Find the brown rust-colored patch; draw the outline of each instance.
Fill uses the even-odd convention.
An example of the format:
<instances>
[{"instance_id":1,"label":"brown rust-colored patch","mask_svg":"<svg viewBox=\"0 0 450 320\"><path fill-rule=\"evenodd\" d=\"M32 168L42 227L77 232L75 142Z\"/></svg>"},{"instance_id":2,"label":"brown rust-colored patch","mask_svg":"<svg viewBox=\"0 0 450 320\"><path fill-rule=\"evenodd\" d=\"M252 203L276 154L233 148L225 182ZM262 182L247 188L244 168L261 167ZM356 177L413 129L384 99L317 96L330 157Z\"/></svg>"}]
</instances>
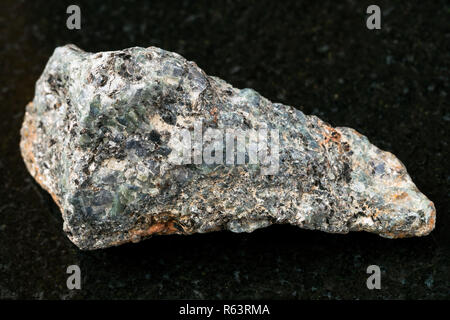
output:
<instances>
[{"instance_id":1,"label":"brown rust-colored patch","mask_svg":"<svg viewBox=\"0 0 450 320\"><path fill-rule=\"evenodd\" d=\"M163 222L159 221L146 226L142 226L129 230L126 234L125 238L110 243L111 246L118 246L130 242L136 243L141 241L144 238L149 237L155 235L160 235L183 234L189 234L191 233L174 220L168 220L170 221Z\"/></svg>"},{"instance_id":2,"label":"brown rust-colored patch","mask_svg":"<svg viewBox=\"0 0 450 320\"><path fill-rule=\"evenodd\" d=\"M52 192L44 182L44 178L40 172L33 152L33 146L37 138L36 127L32 118L30 114L33 108L33 104L31 101L27 106L24 121L21 130L21 135L20 148L23 159L28 170L41 187L49 193L62 212L61 200L56 194Z\"/></svg>"},{"instance_id":3,"label":"brown rust-colored patch","mask_svg":"<svg viewBox=\"0 0 450 320\"><path fill-rule=\"evenodd\" d=\"M333 130L331 134L331 136L330 140L334 141L335 142L340 142L341 136L341 134L334 130Z\"/></svg>"},{"instance_id":4,"label":"brown rust-colored patch","mask_svg":"<svg viewBox=\"0 0 450 320\"><path fill-rule=\"evenodd\" d=\"M214 107L210 112L211 116L213 116L213 122L216 123L217 123L218 119L218 111L217 107Z\"/></svg>"},{"instance_id":5,"label":"brown rust-colored patch","mask_svg":"<svg viewBox=\"0 0 450 320\"><path fill-rule=\"evenodd\" d=\"M133 239L151 236L152 235L162 235L177 234L184 233L184 229L182 232L179 227L176 227L176 222L172 220L165 222L158 222L151 225L147 228L142 229L142 228L131 229L128 233L131 242Z\"/></svg>"},{"instance_id":6,"label":"brown rust-colored patch","mask_svg":"<svg viewBox=\"0 0 450 320\"><path fill-rule=\"evenodd\" d=\"M409 197L407 193L405 192L401 192L403 193L395 194L393 198L395 199L393 200L401 200L406 198Z\"/></svg>"},{"instance_id":7,"label":"brown rust-colored patch","mask_svg":"<svg viewBox=\"0 0 450 320\"><path fill-rule=\"evenodd\" d=\"M337 130L332 127L328 125L324 125L325 132L321 134L324 136L324 139L318 143L320 146L325 147L331 142L336 144L339 151L340 152L342 153L342 151L348 152L349 151L349 147L347 143L341 141L341 134Z\"/></svg>"},{"instance_id":8,"label":"brown rust-colored patch","mask_svg":"<svg viewBox=\"0 0 450 320\"><path fill-rule=\"evenodd\" d=\"M428 223L422 226L418 229L413 232L384 232L383 235L389 238L405 238L417 236L425 236L429 234L435 227L436 216L436 212L434 204L431 200L430 205L432 209Z\"/></svg>"}]
</instances>

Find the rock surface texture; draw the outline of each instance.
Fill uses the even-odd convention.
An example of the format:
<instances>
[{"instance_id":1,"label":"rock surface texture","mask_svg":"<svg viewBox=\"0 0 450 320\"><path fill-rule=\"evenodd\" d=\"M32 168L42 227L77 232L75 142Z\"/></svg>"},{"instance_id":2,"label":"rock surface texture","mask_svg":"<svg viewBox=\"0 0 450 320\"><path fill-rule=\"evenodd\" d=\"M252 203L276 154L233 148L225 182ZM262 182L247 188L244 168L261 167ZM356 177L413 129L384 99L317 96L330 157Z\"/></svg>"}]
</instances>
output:
<instances>
[{"instance_id":1,"label":"rock surface texture","mask_svg":"<svg viewBox=\"0 0 450 320\"><path fill-rule=\"evenodd\" d=\"M136 47L114 52L88 53L72 45L56 48L37 84L34 99L27 107L21 133L21 152L29 172L43 188L49 192L61 210L66 234L80 249L99 249L141 239L158 234L184 234L201 233L225 229L235 232L247 232L276 223L288 223L303 228L335 233L347 233L351 231L369 231L388 238L395 238L427 235L435 226L435 209L433 203L416 188L403 165L395 156L372 145L366 137L349 128L334 128L314 116L305 115L295 108L271 102L251 89L236 89L219 78L208 76L195 64L174 53L153 47L143 48ZM272 175L261 174L267 164L208 164L204 163L178 164L169 161L175 152L171 140L176 130L185 129L193 133L195 122L201 120L203 128L252 130L275 129L279 131L278 170ZM208 146L208 139L204 139L203 150Z\"/></svg>"}]
</instances>

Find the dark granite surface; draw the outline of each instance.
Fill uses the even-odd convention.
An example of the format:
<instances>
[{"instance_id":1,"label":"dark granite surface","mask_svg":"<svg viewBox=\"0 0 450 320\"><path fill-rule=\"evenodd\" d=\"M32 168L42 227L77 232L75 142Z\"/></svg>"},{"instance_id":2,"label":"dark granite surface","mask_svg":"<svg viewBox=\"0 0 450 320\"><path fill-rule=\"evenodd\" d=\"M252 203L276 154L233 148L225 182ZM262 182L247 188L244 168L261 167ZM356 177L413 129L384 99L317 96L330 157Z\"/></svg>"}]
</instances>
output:
<instances>
[{"instance_id":1,"label":"dark granite surface","mask_svg":"<svg viewBox=\"0 0 450 320\"><path fill-rule=\"evenodd\" d=\"M179 1L21 1L8 0L0 2L0 109L0 298L61 299L141 298L148 299L172 298L364 299L448 299L450 295L449 139L450 133L450 3L446 1L376 1L383 11L382 30L370 31L365 26L365 10L370 3L366 1L249 1L243 2ZM315 114L335 126L350 126L363 133L376 145L395 154L405 165L419 189L435 203L437 211L436 229L429 236L422 238L390 240L366 233L334 235L287 226L273 226L247 235L224 232L190 236L160 236L142 242L104 250L88 252L79 251L64 235L60 215L50 197L33 180L26 170L19 152L19 133L25 106L33 97L35 83L55 47L71 42L88 51L114 50L134 46L156 46L178 53L195 62L209 74L218 76L237 87L251 87L273 101L295 106L307 114ZM66 288L66 267L78 263L82 273L82 290L72 292ZM366 288L366 267L372 264L378 264L382 271L382 289L371 291ZM73 3L80 5L82 13L82 30L68 30L66 8Z\"/></svg>"}]
</instances>

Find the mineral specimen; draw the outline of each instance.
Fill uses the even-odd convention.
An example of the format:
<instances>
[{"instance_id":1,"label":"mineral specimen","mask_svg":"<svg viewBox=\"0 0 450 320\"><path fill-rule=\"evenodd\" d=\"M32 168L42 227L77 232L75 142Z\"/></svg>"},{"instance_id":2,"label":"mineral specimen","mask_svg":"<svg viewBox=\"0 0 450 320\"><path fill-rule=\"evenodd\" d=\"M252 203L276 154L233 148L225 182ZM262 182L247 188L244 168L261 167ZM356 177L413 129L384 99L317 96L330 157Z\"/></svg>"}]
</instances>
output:
<instances>
[{"instance_id":1,"label":"mineral specimen","mask_svg":"<svg viewBox=\"0 0 450 320\"><path fill-rule=\"evenodd\" d=\"M49 192L61 210L66 234L80 249L98 249L138 240L157 234L193 234L225 229L235 232L248 232L273 224L287 223L304 228L336 233L367 231L389 238L395 238L427 235L435 226L435 209L433 203L416 188L403 165L395 156L372 145L367 138L350 128L332 127L315 116L308 116L295 108L271 102L251 89L236 89L219 78L208 76L195 64L174 53L153 47L145 48L136 47L114 52L87 53L73 45L56 48L37 84L34 99L27 107L21 133L21 152L29 172L43 188Z\"/></svg>"}]
</instances>

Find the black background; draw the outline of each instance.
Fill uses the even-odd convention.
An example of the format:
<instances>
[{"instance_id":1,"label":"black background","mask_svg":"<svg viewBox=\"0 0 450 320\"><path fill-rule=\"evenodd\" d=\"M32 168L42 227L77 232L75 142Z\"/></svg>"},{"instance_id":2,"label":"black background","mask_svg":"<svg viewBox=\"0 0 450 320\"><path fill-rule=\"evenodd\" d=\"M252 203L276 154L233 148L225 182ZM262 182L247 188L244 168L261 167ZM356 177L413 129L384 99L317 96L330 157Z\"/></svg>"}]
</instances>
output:
<instances>
[{"instance_id":1,"label":"black background","mask_svg":"<svg viewBox=\"0 0 450 320\"><path fill-rule=\"evenodd\" d=\"M223 299L448 299L450 279L449 157L450 91L450 3L446 1L271 1L24 1L2 0L0 4L0 259L0 298L29 298L76 299L80 298ZM26 170L19 152L19 132L26 104L33 99L34 85L55 47L72 42L87 51L115 50L133 46L156 46L178 53L195 62L208 74L218 76L239 88L251 87L273 101L295 106L307 114L315 114L332 125L354 127L382 149L393 152L405 165L419 189L435 203L437 211L436 229L428 237L390 240L366 233L334 235L287 226L274 226L248 234L225 232L188 236L160 236L135 244L91 252L80 252L64 235L60 215L50 197L33 180ZM368 4L378 4L382 10L382 30L367 30L365 22ZM82 273L82 290L69 291L66 286L66 267L78 263ZM379 265L382 271L382 289L370 291L366 286L366 267L372 264ZM66 9L71 3L81 6L81 30L68 30Z\"/></svg>"}]
</instances>

